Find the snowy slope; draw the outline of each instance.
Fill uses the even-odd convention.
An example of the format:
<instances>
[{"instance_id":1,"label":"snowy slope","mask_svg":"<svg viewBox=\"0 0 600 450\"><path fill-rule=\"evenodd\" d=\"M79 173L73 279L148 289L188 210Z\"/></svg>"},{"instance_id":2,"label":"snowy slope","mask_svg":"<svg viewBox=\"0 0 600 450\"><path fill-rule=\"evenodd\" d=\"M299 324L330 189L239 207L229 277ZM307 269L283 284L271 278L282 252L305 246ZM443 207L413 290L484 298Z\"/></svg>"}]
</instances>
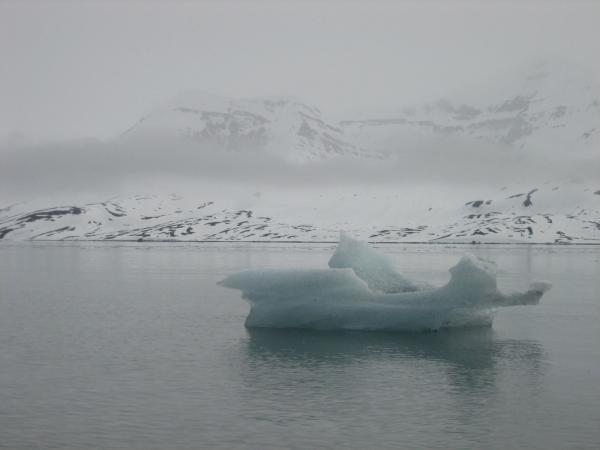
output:
<instances>
[{"instance_id":1,"label":"snowy slope","mask_svg":"<svg viewBox=\"0 0 600 450\"><path fill-rule=\"evenodd\" d=\"M318 108L311 106L289 97L281 97L246 99L233 99L215 96L199 92L187 92L181 94L143 118L120 138L125 140L148 139L160 135L195 143L202 150L241 152L265 151L289 161L298 162L317 161L340 155L370 157L374 156L352 143L347 141L341 129L334 124L326 122Z\"/></svg>"},{"instance_id":2,"label":"snowy slope","mask_svg":"<svg viewBox=\"0 0 600 450\"><path fill-rule=\"evenodd\" d=\"M600 86L593 76L580 73L565 66L545 62L536 64L511 80L502 79L483 87L480 96L470 102L463 100L440 100L435 103L410 107L358 120L345 120L339 124L347 136L359 145L375 150L394 151L411 142L432 136L461 138L543 152L550 149L568 152L587 149L597 149L600 145Z\"/></svg>"},{"instance_id":3,"label":"snowy slope","mask_svg":"<svg viewBox=\"0 0 600 450\"><path fill-rule=\"evenodd\" d=\"M164 152L175 176L193 176L194 183L205 183L199 194L121 196L105 200L94 198L87 202L56 200L0 207L0 239L67 239L301 241L335 241L341 228L360 238L383 242L474 242L600 243L600 177L594 174L600 158L600 89L594 79L565 65L538 64L508 81L501 77L468 100L443 101L386 113L373 118L347 120L337 124L326 120L317 108L290 97L233 99L194 92L183 93L150 113L116 140L153 145L154 154ZM242 168L207 166L210 152L236 156L228 161L241 161ZM146 145L123 146L120 156L135 148L134 167L143 169ZM192 165L190 153L171 151L183 140L201 164ZM431 152L410 145L421 142L439 146ZM152 187L156 173L151 171L141 181ZM570 181L539 183L540 179L578 179L580 184ZM273 156L293 164L270 164ZM205 172L183 171L187 166L204 168ZM205 175L214 167L221 171L211 178ZM282 172L266 181L269 170ZM338 155L346 158L343 165L332 159ZM260 168L246 169L255 158ZM243 173L246 186L228 187L241 181ZM562 171L550 173L557 161ZM465 143L471 153L459 153ZM158 164L150 168L158 172L164 167ZM291 182L285 169L296 178ZM115 156L109 163L119 164ZM312 181L319 175L321 184Z\"/></svg>"},{"instance_id":4,"label":"snowy slope","mask_svg":"<svg viewBox=\"0 0 600 450\"><path fill-rule=\"evenodd\" d=\"M464 93L453 93L453 100L443 99L433 103L395 109L357 118L350 117L337 123L326 119L319 109L292 97L233 99L194 91L182 93L144 117L119 138L123 140L147 140L159 136L195 143L201 151L209 150L250 153L261 151L295 162L321 161L339 155L356 157L385 158L386 154L402 152L432 137L440 139L452 138L475 143L484 151L501 146L523 149L530 152L560 151L566 154L574 151L597 150L600 145L600 84L593 75L564 63L537 62L517 73L502 76L476 87L470 85Z\"/></svg>"},{"instance_id":5,"label":"snowy slope","mask_svg":"<svg viewBox=\"0 0 600 450\"><path fill-rule=\"evenodd\" d=\"M235 201L187 198L174 195L141 195L125 198L116 198L96 203L59 205L42 209L28 210L25 204L0 210L0 239L11 240L47 239L112 240L251 241L336 241L340 229L348 230L354 235L375 242L467 242L588 243L600 243L600 190L593 190L579 184L563 183L516 190L507 188L452 204L432 201L422 203L419 207L409 205L410 197L400 197L392 192L379 192L378 196L344 195L337 193L314 195L283 203L283 199L255 198L244 201L242 193Z\"/></svg>"}]
</instances>

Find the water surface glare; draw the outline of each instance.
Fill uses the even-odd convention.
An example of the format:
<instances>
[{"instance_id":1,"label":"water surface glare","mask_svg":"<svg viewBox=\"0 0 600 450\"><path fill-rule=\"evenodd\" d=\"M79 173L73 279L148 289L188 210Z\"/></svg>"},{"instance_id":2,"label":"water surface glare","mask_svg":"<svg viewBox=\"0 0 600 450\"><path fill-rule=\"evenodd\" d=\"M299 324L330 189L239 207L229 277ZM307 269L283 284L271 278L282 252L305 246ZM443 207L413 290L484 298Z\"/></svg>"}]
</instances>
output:
<instances>
[{"instance_id":1,"label":"water surface glare","mask_svg":"<svg viewBox=\"0 0 600 450\"><path fill-rule=\"evenodd\" d=\"M237 292L215 285L225 275L249 268L325 268L334 245L289 244L13 243L0 243L0 448L157 449L204 448L300 448L600 448L600 246L494 246L384 245L379 248L406 274L438 285L448 280L447 270L466 251L496 261L502 270L498 278L501 290L524 290L533 280L548 280L554 284L538 306L508 308L497 313L493 327L425 334L358 332L312 332L297 330L250 330L242 326L249 309Z\"/></svg>"}]
</instances>

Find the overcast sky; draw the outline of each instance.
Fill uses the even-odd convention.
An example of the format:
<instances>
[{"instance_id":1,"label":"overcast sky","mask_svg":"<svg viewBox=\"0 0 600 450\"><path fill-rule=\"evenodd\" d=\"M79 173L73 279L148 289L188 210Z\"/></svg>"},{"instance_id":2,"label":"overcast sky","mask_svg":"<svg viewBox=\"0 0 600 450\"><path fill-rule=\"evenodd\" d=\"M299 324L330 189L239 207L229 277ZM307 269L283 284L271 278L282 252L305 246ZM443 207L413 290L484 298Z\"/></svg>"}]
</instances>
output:
<instances>
[{"instance_id":1,"label":"overcast sky","mask_svg":"<svg viewBox=\"0 0 600 450\"><path fill-rule=\"evenodd\" d=\"M492 78L509 67L539 56L567 56L598 71L600 64L600 2L506 1L335 2L260 2L256 1L178 2L0 1L0 137L16 132L36 137L57 139L88 136L107 138L123 131L156 105L183 90L200 89L229 96L294 95L341 116L357 108L387 107L434 99L479 80Z\"/></svg>"}]
</instances>

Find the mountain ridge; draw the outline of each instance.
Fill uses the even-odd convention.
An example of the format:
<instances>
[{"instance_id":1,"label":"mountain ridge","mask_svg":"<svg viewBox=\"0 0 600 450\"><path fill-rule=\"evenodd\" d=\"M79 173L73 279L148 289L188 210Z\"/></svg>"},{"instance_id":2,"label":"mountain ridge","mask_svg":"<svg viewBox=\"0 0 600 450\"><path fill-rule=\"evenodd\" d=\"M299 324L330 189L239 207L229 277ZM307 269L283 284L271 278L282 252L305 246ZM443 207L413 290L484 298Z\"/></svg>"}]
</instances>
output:
<instances>
[{"instance_id":1,"label":"mountain ridge","mask_svg":"<svg viewBox=\"0 0 600 450\"><path fill-rule=\"evenodd\" d=\"M133 171L143 181L153 182L157 174L177 175L209 187L185 201L165 195L122 196L97 202L47 202L38 208L29 203L0 209L0 237L6 240L35 239L250 241L336 241L339 229L355 233L357 237L383 242L468 242L597 243L600 239L600 180L597 175L600 144L600 89L566 70L556 74L550 66L541 64L514 83L476 103L444 100L366 118L331 121L317 108L290 96L236 99L199 92L186 92L164 103L115 140L135 145L113 146L110 161L92 160L127 178ZM581 184L550 180L577 179ZM226 187L243 181L247 184L240 188ZM187 145L179 152L176 145L183 141ZM352 159L338 165L338 157ZM506 186L500 191L489 186Z\"/></svg>"},{"instance_id":2,"label":"mountain ridge","mask_svg":"<svg viewBox=\"0 0 600 450\"><path fill-rule=\"evenodd\" d=\"M217 241L311 242L336 241L339 230L345 230L360 238L374 242L517 243L563 244L568 243L600 244L600 190L594 190L579 184L566 183L561 185L548 184L526 190L500 189L495 194L468 199L461 204L457 203L435 213L433 203L426 203L416 212L407 215L406 201L392 191L369 197L368 205L360 195L317 194L286 204L299 210L296 217L283 213L277 201L266 199L241 200L242 194L233 203L226 198L215 199L153 194L111 199L99 202L71 204L31 210L25 206L4 208L0 214L0 240L56 240Z\"/></svg>"},{"instance_id":3,"label":"mountain ridge","mask_svg":"<svg viewBox=\"0 0 600 450\"><path fill-rule=\"evenodd\" d=\"M564 152L597 148L600 144L600 87L596 81L547 62L538 62L510 81L505 81L501 89L491 86L488 90L497 92L488 95L488 100L466 101L440 99L436 102L402 108L365 117L333 121L324 116L319 108L291 96L280 96L237 99L214 95L201 91L187 91L176 96L145 116L122 136L127 138L163 133L197 143L199 147L230 151L265 151L295 162L319 161L337 156L385 158L386 154L401 151L413 142L434 136L458 138L483 144L495 144L534 151L545 151L550 147Z\"/></svg>"}]
</instances>

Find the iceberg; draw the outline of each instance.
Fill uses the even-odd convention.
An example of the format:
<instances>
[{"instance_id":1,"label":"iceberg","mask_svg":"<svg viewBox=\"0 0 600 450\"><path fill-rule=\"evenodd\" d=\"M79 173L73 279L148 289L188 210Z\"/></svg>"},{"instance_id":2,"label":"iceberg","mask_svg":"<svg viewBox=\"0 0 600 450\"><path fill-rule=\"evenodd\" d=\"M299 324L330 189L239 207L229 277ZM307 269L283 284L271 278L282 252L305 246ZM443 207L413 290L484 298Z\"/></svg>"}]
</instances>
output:
<instances>
[{"instance_id":1,"label":"iceberg","mask_svg":"<svg viewBox=\"0 0 600 450\"><path fill-rule=\"evenodd\" d=\"M551 285L545 282L534 282L526 292L505 294L497 289L495 264L470 255L463 256L457 264L449 269L451 278L447 284L438 288L414 283L396 271L389 260L367 244L342 235L339 245L329 263L330 269L300 270L250 270L232 274L218 284L242 291L242 297L250 302L251 309L245 323L247 327L286 328L300 328L324 330L434 331L444 328L482 326L491 326L494 311L500 307L536 304Z\"/></svg>"},{"instance_id":2,"label":"iceberg","mask_svg":"<svg viewBox=\"0 0 600 450\"><path fill-rule=\"evenodd\" d=\"M422 286L410 280L395 270L391 261L386 256L379 253L365 242L353 239L341 231L340 236L339 244L331 258L328 264L330 268L351 268L358 277L365 281L371 290L386 293L411 292L419 290Z\"/></svg>"}]
</instances>

